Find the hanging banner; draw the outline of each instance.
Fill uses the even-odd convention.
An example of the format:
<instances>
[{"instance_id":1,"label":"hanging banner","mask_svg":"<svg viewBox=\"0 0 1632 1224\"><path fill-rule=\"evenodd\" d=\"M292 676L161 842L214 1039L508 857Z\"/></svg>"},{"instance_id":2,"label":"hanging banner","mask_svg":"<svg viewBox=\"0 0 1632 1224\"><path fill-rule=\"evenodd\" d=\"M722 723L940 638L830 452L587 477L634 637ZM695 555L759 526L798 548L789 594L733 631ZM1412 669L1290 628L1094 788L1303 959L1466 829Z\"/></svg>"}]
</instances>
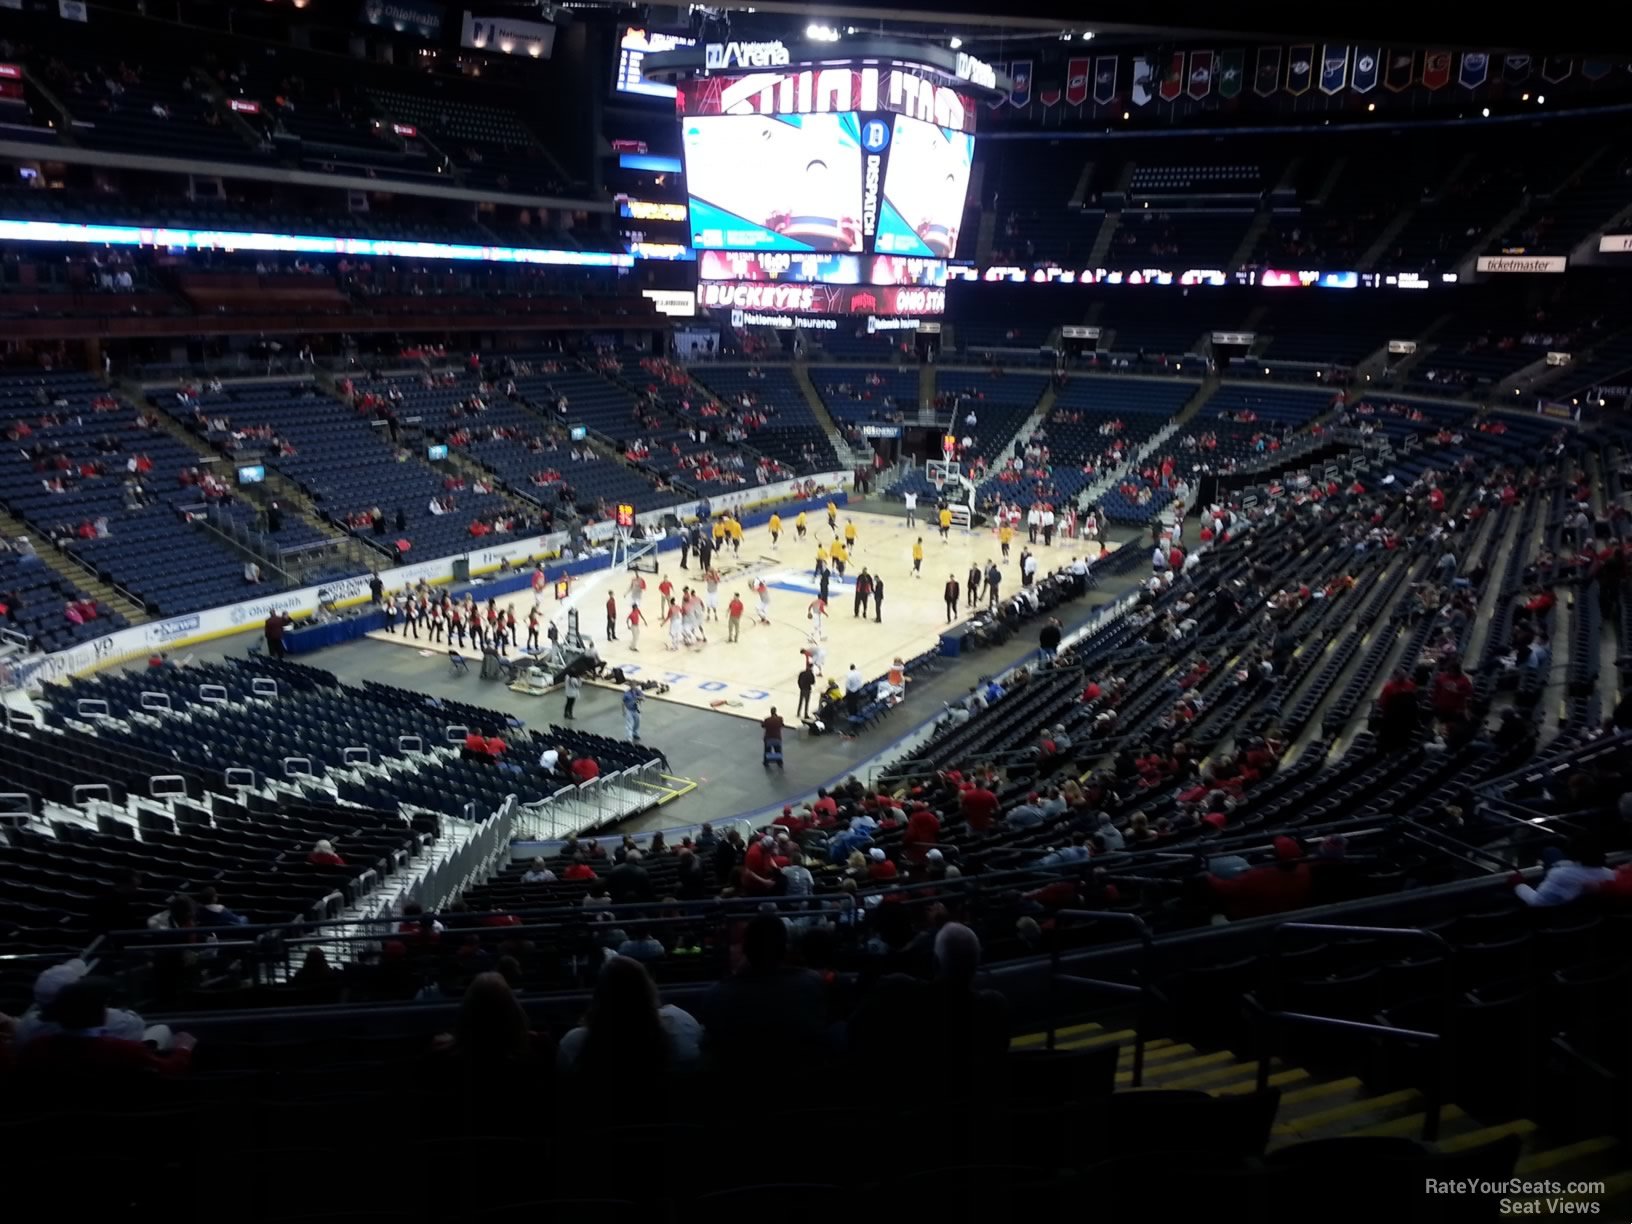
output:
<instances>
[{"instance_id":1,"label":"hanging banner","mask_svg":"<svg viewBox=\"0 0 1632 1224\"><path fill-rule=\"evenodd\" d=\"M1350 48L1346 45L1335 45L1328 44L1323 47L1321 64L1320 89L1322 93L1331 96L1341 92L1347 84Z\"/></svg>"},{"instance_id":2,"label":"hanging banner","mask_svg":"<svg viewBox=\"0 0 1632 1224\"><path fill-rule=\"evenodd\" d=\"M1558 84L1570 77L1573 70L1573 60L1569 57L1558 57L1550 56L1543 59L1542 68L1542 75L1544 80L1552 84Z\"/></svg>"},{"instance_id":3,"label":"hanging banner","mask_svg":"<svg viewBox=\"0 0 1632 1224\"><path fill-rule=\"evenodd\" d=\"M1152 65L1146 57L1136 57L1133 61L1133 74L1131 88L1131 99L1135 106L1146 106L1152 99Z\"/></svg>"},{"instance_id":4,"label":"hanging banner","mask_svg":"<svg viewBox=\"0 0 1632 1224\"><path fill-rule=\"evenodd\" d=\"M1186 72L1186 57L1183 50L1171 53L1167 68L1162 77L1159 89L1159 95L1163 101L1174 102L1180 97L1183 91Z\"/></svg>"},{"instance_id":5,"label":"hanging banner","mask_svg":"<svg viewBox=\"0 0 1632 1224\"><path fill-rule=\"evenodd\" d=\"M1010 67L1012 86L1008 101L1012 106L1023 109L1030 104L1031 98L1033 60L1013 61Z\"/></svg>"},{"instance_id":6,"label":"hanging banner","mask_svg":"<svg viewBox=\"0 0 1632 1224\"><path fill-rule=\"evenodd\" d=\"M1360 94L1369 93L1375 88L1379 80L1382 49L1378 47L1359 47L1355 53L1351 85L1353 91Z\"/></svg>"},{"instance_id":7,"label":"hanging banner","mask_svg":"<svg viewBox=\"0 0 1632 1224\"><path fill-rule=\"evenodd\" d=\"M1392 92L1401 92L1410 87L1414 78L1415 56L1412 50L1391 49L1388 53L1384 77L1384 87Z\"/></svg>"},{"instance_id":8,"label":"hanging banner","mask_svg":"<svg viewBox=\"0 0 1632 1224\"><path fill-rule=\"evenodd\" d=\"M1485 84L1488 75L1489 57L1486 52L1464 52L1461 58L1457 83L1463 88L1474 90Z\"/></svg>"},{"instance_id":9,"label":"hanging banner","mask_svg":"<svg viewBox=\"0 0 1632 1224\"><path fill-rule=\"evenodd\" d=\"M86 3L82 0L58 0L58 10L61 18L83 23L88 22L88 12Z\"/></svg>"},{"instance_id":10,"label":"hanging banner","mask_svg":"<svg viewBox=\"0 0 1632 1224\"><path fill-rule=\"evenodd\" d=\"M1532 67L1532 57L1528 54L1509 54L1504 56L1503 62L1502 79L1509 83L1518 83L1528 80Z\"/></svg>"},{"instance_id":11,"label":"hanging banner","mask_svg":"<svg viewBox=\"0 0 1632 1224\"><path fill-rule=\"evenodd\" d=\"M1233 99L1241 93L1245 66L1245 51L1238 49L1220 52L1216 67L1219 95L1226 99Z\"/></svg>"},{"instance_id":12,"label":"hanging banner","mask_svg":"<svg viewBox=\"0 0 1632 1224\"><path fill-rule=\"evenodd\" d=\"M1276 92L1280 85L1282 56L1283 48L1279 46L1259 47L1257 54L1253 92L1260 97L1267 97Z\"/></svg>"},{"instance_id":13,"label":"hanging banner","mask_svg":"<svg viewBox=\"0 0 1632 1224\"><path fill-rule=\"evenodd\" d=\"M1081 106L1087 99L1089 92L1088 80L1091 61L1084 56L1068 60L1066 78L1065 99L1068 104L1074 106Z\"/></svg>"},{"instance_id":14,"label":"hanging banner","mask_svg":"<svg viewBox=\"0 0 1632 1224\"><path fill-rule=\"evenodd\" d=\"M1422 83L1425 88L1431 91L1439 90L1449 83L1451 75L1452 52L1443 50L1431 50L1424 53L1422 75Z\"/></svg>"},{"instance_id":15,"label":"hanging banner","mask_svg":"<svg viewBox=\"0 0 1632 1224\"><path fill-rule=\"evenodd\" d=\"M1610 61L1598 59L1583 60L1581 68L1583 77L1590 81L1598 81L1609 75L1613 66Z\"/></svg>"},{"instance_id":16,"label":"hanging banner","mask_svg":"<svg viewBox=\"0 0 1632 1224\"><path fill-rule=\"evenodd\" d=\"M1108 105L1113 102L1117 95L1119 79L1119 56L1102 56L1095 61L1093 92L1094 101L1101 105Z\"/></svg>"},{"instance_id":17,"label":"hanging banner","mask_svg":"<svg viewBox=\"0 0 1632 1224\"><path fill-rule=\"evenodd\" d=\"M1008 100L1006 96L1000 95L986 101L989 109L997 110L1001 108L1006 104ZM1001 63L994 63L993 67L1000 75L1008 70L1008 65Z\"/></svg>"},{"instance_id":18,"label":"hanging banner","mask_svg":"<svg viewBox=\"0 0 1632 1224\"><path fill-rule=\"evenodd\" d=\"M1187 90L1190 97L1198 100L1206 97L1211 92L1214 61L1214 52L1210 51L1195 51L1191 53Z\"/></svg>"},{"instance_id":19,"label":"hanging banner","mask_svg":"<svg viewBox=\"0 0 1632 1224\"><path fill-rule=\"evenodd\" d=\"M1045 107L1052 107L1059 104L1062 94L1061 88L1057 80L1048 83L1039 85L1037 92L1040 103Z\"/></svg>"},{"instance_id":20,"label":"hanging banner","mask_svg":"<svg viewBox=\"0 0 1632 1224\"><path fill-rule=\"evenodd\" d=\"M1313 76L1314 47L1311 43L1290 47L1287 71L1286 92L1299 97L1310 89Z\"/></svg>"}]
</instances>

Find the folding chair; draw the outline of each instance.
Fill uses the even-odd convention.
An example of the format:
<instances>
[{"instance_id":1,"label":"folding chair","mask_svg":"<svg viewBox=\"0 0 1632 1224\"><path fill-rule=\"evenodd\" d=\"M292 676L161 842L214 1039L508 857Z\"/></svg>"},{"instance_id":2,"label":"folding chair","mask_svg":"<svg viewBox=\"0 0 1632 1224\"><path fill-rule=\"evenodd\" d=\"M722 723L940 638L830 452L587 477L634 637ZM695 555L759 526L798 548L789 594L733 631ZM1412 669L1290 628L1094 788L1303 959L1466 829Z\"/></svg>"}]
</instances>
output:
<instances>
[{"instance_id":1,"label":"folding chair","mask_svg":"<svg viewBox=\"0 0 1632 1224\"><path fill-rule=\"evenodd\" d=\"M463 656L457 650L449 649L448 654L452 676L462 676L468 673L468 665Z\"/></svg>"}]
</instances>

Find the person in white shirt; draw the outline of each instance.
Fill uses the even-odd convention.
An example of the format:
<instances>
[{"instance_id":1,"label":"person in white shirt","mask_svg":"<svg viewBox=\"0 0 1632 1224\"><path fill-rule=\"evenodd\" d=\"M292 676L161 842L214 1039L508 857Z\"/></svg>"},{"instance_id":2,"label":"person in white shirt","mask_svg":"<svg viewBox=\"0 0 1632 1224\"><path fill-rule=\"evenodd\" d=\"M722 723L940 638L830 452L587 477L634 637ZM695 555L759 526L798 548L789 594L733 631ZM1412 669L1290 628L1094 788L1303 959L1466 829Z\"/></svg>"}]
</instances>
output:
<instances>
[{"instance_id":1,"label":"person in white shirt","mask_svg":"<svg viewBox=\"0 0 1632 1224\"><path fill-rule=\"evenodd\" d=\"M246 562L243 568L243 577L245 582L249 584L259 584L262 580L262 573L258 564L252 560Z\"/></svg>"},{"instance_id":2,"label":"person in white shirt","mask_svg":"<svg viewBox=\"0 0 1632 1224\"><path fill-rule=\"evenodd\" d=\"M904 495L904 502L906 513L906 522L909 527L916 526L917 493L907 491Z\"/></svg>"},{"instance_id":3,"label":"person in white shirt","mask_svg":"<svg viewBox=\"0 0 1632 1224\"><path fill-rule=\"evenodd\" d=\"M552 772L556 770L559 759L559 750L554 747L548 747L541 753L538 764L544 769Z\"/></svg>"},{"instance_id":4,"label":"person in white shirt","mask_svg":"<svg viewBox=\"0 0 1632 1224\"><path fill-rule=\"evenodd\" d=\"M1522 882L1516 885L1515 892L1520 901L1531 907L1548 907L1568 904L1578 899L1589 889L1614 878L1615 873L1604 865L1602 852L1595 849L1585 849L1574 859L1565 856L1562 851L1552 848L1542 856L1548 869L1538 888Z\"/></svg>"},{"instance_id":5,"label":"person in white shirt","mask_svg":"<svg viewBox=\"0 0 1632 1224\"><path fill-rule=\"evenodd\" d=\"M1026 521L1028 530L1029 542L1034 544L1037 542L1042 520L1041 511L1034 504L1026 513Z\"/></svg>"},{"instance_id":6,"label":"person in white shirt","mask_svg":"<svg viewBox=\"0 0 1632 1224\"><path fill-rule=\"evenodd\" d=\"M536 857L531 860L529 869L521 878L521 883L530 884L554 882L556 878L555 874L546 867L545 860L541 857Z\"/></svg>"},{"instance_id":7,"label":"person in white shirt","mask_svg":"<svg viewBox=\"0 0 1632 1224\"><path fill-rule=\"evenodd\" d=\"M1075 576L1080 577L1085 576L1088 572L1089 567L1085 559L1079 556L1073 559L1070 564L1070 572Z\"/></svg>"},{"instance_id":8,"label":"person in white shirt","mask_svg":"<svg viewBox=\"0 0 1632 1224\"><path fill-rule=\"evenodd\" d=\"M1041 528L1045 545L1051 545L1056 523L1056 515L1053 509L1045 507L1041 513Z\"/></svg>"},{"instance_id":9,"label":"person in white shirt","mask_svg":"<svg viewBox=\"0 0 1632 1224\"><path fill-rule=\"evenodd\" d=\"M853 662L845 678L844 686L847 700L848 713L852 716L859 714L861 705L861 693L865 682Z\"/></svg>"},{"instance_id":10,"label":"person in white shirt","mask_svg":"<svg viewBox=\"0 0 1632 1224\"><path fill-rule=\"evenodd\" d=\"M1022 560L1022 575L1023 585L1029 586L1033 583L1038 566L1036 554L1027 553Z\"/></svg>"}]
</instances>

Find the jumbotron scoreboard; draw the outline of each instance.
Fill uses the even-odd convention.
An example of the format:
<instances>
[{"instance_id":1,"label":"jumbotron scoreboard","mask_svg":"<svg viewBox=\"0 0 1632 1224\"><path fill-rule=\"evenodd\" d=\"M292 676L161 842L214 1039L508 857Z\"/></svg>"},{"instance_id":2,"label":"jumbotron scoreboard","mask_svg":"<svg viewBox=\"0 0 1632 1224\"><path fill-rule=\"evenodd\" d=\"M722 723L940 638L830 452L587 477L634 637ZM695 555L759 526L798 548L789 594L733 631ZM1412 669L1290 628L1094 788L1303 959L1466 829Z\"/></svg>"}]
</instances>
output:
<instances>
[{"instance_id":1,"label":"jumbotron scoreboard","mask_svg":"<svg viewBox=\"0 0 1632 1224\"><path fill-rule=\"evenodd\" d=\"M699 305L707 309L762 310L782 314L934 316L944 311L947 261L957 255L981 104L1005 94L1010 82L982 61L948 49L883 39L851 39L844 45L727 41L645 55L644 79L673 84L683 147L691 243L698 256Z\"/></svg>"}]
</instances>

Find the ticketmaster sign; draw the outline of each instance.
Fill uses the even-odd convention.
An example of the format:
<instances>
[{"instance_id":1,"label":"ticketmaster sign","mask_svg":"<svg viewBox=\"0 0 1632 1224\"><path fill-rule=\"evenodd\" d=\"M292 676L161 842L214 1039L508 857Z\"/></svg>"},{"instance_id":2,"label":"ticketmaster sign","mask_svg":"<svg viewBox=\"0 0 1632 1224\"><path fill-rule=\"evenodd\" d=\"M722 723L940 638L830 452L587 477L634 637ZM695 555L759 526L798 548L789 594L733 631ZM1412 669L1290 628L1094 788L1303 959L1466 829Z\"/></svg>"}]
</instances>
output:
<instances>
[{"instance_id":1,"label":"ticketmaster sign","mask_svg":"<svg viewBox=\"0 0 1632 1224\"><path fill-rule=\"evenodd\" d=\"M1564 273L1568 259L1564 256L1489 256L1477 258L1476 271L1483 273Z\"/></svg>"}]
</instances>

